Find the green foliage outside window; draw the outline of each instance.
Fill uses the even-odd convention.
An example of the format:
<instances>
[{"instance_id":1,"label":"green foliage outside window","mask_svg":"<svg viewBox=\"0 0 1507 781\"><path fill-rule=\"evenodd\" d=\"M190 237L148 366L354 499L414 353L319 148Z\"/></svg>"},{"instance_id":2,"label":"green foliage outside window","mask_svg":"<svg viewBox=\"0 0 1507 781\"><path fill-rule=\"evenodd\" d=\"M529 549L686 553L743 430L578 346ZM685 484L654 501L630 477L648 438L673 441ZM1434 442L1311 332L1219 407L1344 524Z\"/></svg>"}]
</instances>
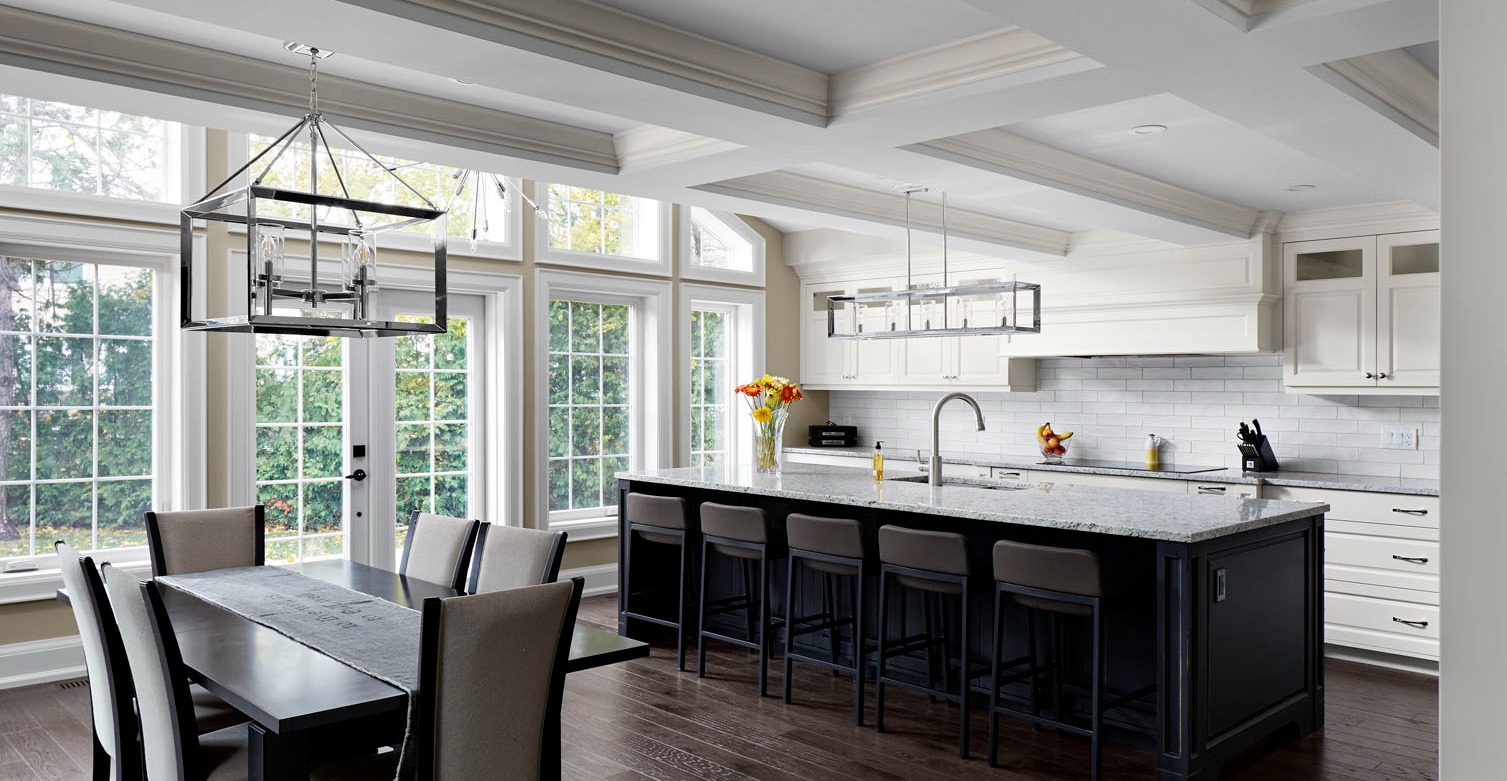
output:
<instances>
[{"instance_id":1,"label":"green foliage outside window","mask_svg":"<svg viewBox=\"0 0 1507 781\"><path fill-rule=\"evenodd\" d=\"M628 469L631 449L630 406L634 402L630 380L630 310L628 306L556 299L549 304L549 505L551 511L596 509L616 506L615 473Z\"/></svg>"},{"instance_id":2,"label":"green foliage outside window","mask_svg":"<svg viewBox=\"0 0 1507 781\"><path fill-rule=\"evenodd\" d=\"M711 465L726 462L728 455L728 437L731 420L732 391L728 324L731 316L726 312L709 310L692 310L690 328L691 364L690 370L691 432L691 466Z\"/></svg>"},{"instance_id":3,"label":"green foliage outside window","mask_svg":"<svg viewBox=\"0 0 1507 781\"><path fill-rule=\"evenodd\" d=\"M173 197L167 178L172 124L155 119L61 103L0 94L0 184L137 200L164 201Z\"/></svg>"},{"instance_id":4,"label":"green foliage outside window","mask_svg":"<svg viewBox=\"0 0 1507 781\"><path fill-rule=\"evenodd\" d=\"M656 225L642 224L639 199L626 195L551 183L549 187L548 242L550 249L620 256L635 256L641 232L657 230Z\"/></svg>"},{"instance_id":5,"label":"green foliage outside window","mask_svg":"<svg viewBox=\"0 0 1507 781\"><path fill-rule=\"evenodd\" d=\"M0 257L0 557L45 554L57 538L85 550L144 545L143 514L153 504L153 272L147 269Z\"/></svg>"}]
</instances>

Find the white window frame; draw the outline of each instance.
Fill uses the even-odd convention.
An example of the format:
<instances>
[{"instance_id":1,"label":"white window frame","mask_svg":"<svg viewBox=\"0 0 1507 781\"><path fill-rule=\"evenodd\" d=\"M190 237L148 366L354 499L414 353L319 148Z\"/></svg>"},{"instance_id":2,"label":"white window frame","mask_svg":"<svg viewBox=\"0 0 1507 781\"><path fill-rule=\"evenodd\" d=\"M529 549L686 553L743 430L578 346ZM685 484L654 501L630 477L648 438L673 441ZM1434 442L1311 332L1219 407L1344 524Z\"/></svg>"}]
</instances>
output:
<instances>
[{"instance_id":1,"label":"white window frame","mask_svg":"<svg viewBox=\"0 0 1507 781\"><path fill-rule=\"evenodd\" d=\"M486 461L490 478L497 481L501 491L490 491L483 506L486 521L520 527L524 518L522 493L523 394L505 389L523 387L523 278L515 274L448 270L446 290L480 296L484 299L485 325L482 376L485 423L481 435L488 451ZM227 439L229 455L225 493L231 504L255 504L255 338L248 334L225 334L229 341L227 379ZM428 268L379 262L376 274L385 287L432 294L432 271ZM370 473L396 469L382 454L370 454L365 465ZM244 250L230 250L227 262L238 268L246 262ZM372 512L396 512L389 499L372 503ZM353 538L347 548L367 543ZM321 254L339 248L321 246Z\"/></svg>"},{"instance_id":2,"label":"white window frame","mask_svg":"<svg viewBox=\"0 0 1507 781\"><path fill-rule=\"evenodd\" d=\"M669 277L672 272L671 222L674 205L669 202L652 199L641 199L657 202L659 214L657 224L659 247L657 257L647 258L551 248L549 244L550 182L536 182L535 187L535 200L539 207L534 220L536 262L541 263L620 273L625 272L654 276ZM626 193L615 193L637 198ZM597 190L601 192L616 192L605 190Z\"/></svg>"},{"instance_id":3,"label":"white window frame","mask_svg":"<svg viewBox=\"0 0 1507 781\"><path fill-rule=\"evenodd\" d=\"M735 214L685 205L678 207L679 275L682 279L744 285L763 288L765 283L766 242L762 235ZM694 263L692 256L691 228L694 220L693 215L697 208L705 212L722 227L750 245L752 257L752 269L748 271L704 267Z\"/></svg>"},{"instance_id":4,"label":"white window frame","mask_svg":"<svg viewBox=\"0 0 1507 781\"><path fill-rule=\"evenodd\" d=\"M169 149L166 157L168 190L163 201L147 201L92 194L64 192L16 185L0 185L0 208L4 208L174 226L178 225L182 203L199 196L205 179L205 132L203 128L160 119L169 127ZM54 98L36 98L30 95L23 95L34 99L70 102Z\"/></svg>"},{"instance_id":5,"label":"white window frame","mask_svg":"<svg viewBox=\"0 0 1507 781\"><path fill-rule=\"evenodd\" d=\"M629 305L635 308L631 350L636 359L630 362L630 433L630 470L668 467L672 457L672 435L673 394L663 392L662 383L678 375L666 365L672 355L672 287L670 283L599 274L541 269L535 275L534 337L535 463L534 486L536 528L568 532L571 540L605 538L617 536L617 513L579 517L578 511L549 511L549 416L547 412L549 388L549 300L556 298Z\"/></svg>"},{"instance_id":6,"label":"white window frame","mask_svg":"<svg viewBox=\"0 0 1507 781\"><path fill-rule=\"evenodd\" d=\"M733 373L733 387L761 376L766 359L765 342L765 317L766 297L764 291L684 283L680 287L678 355L680 368L677 398L683 423L677 446L677 463L688 467L691 457L690 324L691 312L695 309L727 312L732 315L731 353L728 366ZM728 431L729 462L736 463L747 458L753 435L751 419L740 400L730 398L732 423Z\"/></svg>"},{"instance_id":7,"label":"white window frame","mask_svg":"<svg viewBox=\"0 0 1507 781\"><path fill-rule=\"evenodd\" d=\"M0 215L0 252L39 259L149 267L156 273L154 331L158 335L154 427L154 477L158 482L157 510L199 509L205 506L205 335L179 330L179 231L153 227L119 225L37 216ZM55 553L31 557L35 570L0 574L0 604L51 599L62 584ZM109 549L90 554L98 561L108 561L136 573L150 570L145 545L129 548ZM203 234L194 235L195 274L201 274L205 245Z\"/></svg>"},{"instance_id":8,"label":"white window frame","mask_svg":"<svg viewBox=\"0 0 1507 781\"><path fill-rule=\"evenodd\" d=\"M475 250L471 248L469 240L452 236L447 238L447 255L455 257L466 257L508 261L522 261L523 204L517 196L523 180L498 174L507 185L507 216L506 241L477 240ZM415 160L426 164L449 167L464 167L441 163L431 163L423 159L426 146L410 147L389 143L382 137L362 136L362 144L373 154ZM391 231L381 234L378 248L424 253L433 252L433 242L430 237L422 234ZM227 170L234 171L245 165L250 156L249 148L250 132L229 132L225 134ZM230 223L227 229L233 234L245 235L245 225ZM437 207L444 208L445 202L436 202ZM332 144L340 148L338 140ZM174 222L178 218L175 209ZM199 193L189 197L197 198Z\"/></svg>"}]
</instances>

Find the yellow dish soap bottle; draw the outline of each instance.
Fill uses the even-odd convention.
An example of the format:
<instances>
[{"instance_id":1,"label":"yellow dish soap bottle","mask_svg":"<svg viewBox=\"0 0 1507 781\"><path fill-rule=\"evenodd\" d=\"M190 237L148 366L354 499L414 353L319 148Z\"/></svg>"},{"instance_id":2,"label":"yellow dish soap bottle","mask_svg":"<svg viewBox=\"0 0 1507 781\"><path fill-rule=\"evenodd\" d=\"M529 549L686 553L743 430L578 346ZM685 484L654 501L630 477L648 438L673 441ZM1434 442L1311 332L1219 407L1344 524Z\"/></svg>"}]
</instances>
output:
<instances>
[{"instance_id":1,"label":"yellow dish soap bottle","mask_svg":"<svg viewBox=\"0 0 1507 781\"><path fill-rule=\"evenodd\" d=\"M884 457L882 453L882 441L876 441L873 457L873 479L881 482L884 478Z\"/></svg>"},{"instance_id":2,"label":"yellow dish soap bottle","mask_svg":"<svg viewBox=\"0 0 1507 781\"><path fill-rule=\"evenodd\" d=\"M1159 448L1162 442L1160 438L1154 434L1148 434L1145 447L1145 468L1149 470L1156 470L1160 469Z\"/></svg>"}]
</instances>

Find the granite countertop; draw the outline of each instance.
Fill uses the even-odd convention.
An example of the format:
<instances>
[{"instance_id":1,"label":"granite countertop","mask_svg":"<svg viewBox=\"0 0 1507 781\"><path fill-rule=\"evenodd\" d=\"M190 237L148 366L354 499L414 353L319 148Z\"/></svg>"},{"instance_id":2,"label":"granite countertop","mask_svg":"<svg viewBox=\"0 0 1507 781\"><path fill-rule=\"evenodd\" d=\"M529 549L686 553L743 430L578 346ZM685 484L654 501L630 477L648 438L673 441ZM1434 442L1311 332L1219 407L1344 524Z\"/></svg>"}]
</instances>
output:
<instances>
[{"instance_id":1,"label":"granite countertop","mask_svg":"<svg viewBox=\"0 0 1507 781\"><path fill-rule=\"evenodd\" d=\"M946 463L1018 469L1185 480L1198 482L1296 487L1431 496L1439 496L1439 480L1289 471L1257 474L1228 469L1190 473L1158 472L1136 469L1074 464L1048 465L1033 460L1007 457L991 458L962 456L945 458ZM813 447L794 446L785 448L785 452L807 454L858 457L871 457L873 450L868 447ZM886 451L887 457L899 462L910 462L914 457L914 452L903 450Z\"/></svg>"},{"instance_id":2,"label":"granite countertop","mask_svg":"<svg viewBox=\"0 0 1507 781\"><path fill-rule=\"evenodd\" d=\"M1001 482L998 488L985 487L990 481L970 480L934 488L924 482L905 482L916 473L895 475L883 481L875 481L866 473L846 467L787 463L779 475L755 474L749 465L678 468L619 472L617 478L810 501L814 501L1186 543L1199 542L1326 512L1327 504L1202 496L1071 485L1024 485Z\"/></svg>"}]
</instances>

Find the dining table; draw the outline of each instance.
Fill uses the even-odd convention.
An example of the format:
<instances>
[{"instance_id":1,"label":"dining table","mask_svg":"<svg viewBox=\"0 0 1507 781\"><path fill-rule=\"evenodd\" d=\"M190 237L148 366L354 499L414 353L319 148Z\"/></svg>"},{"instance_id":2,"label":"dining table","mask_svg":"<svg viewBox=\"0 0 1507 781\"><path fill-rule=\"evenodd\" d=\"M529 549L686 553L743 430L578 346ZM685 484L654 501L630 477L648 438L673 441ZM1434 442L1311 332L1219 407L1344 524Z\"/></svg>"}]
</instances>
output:
<instances>
[{"instance_id":1,"label":"dining table","mask_svg":"<svg viewBox=\"0 0 1507 781\"><path fill-rule=\"evenodd\" d=\"M162 595L189 677L249 717L249 780L274 781L308 778L310 767L322 760L371 750L400 741L404 736L409 694L278 631L175 588L161 588ZM419 611L426 598L459 596L454 589L349 560L333 559L280 565L319 580ZM566 672L576 672L648 656L649 645L578 621L571 640ZM57 598L68 602L67 589L58 589Z\"/></svg>"}]
</instances>

